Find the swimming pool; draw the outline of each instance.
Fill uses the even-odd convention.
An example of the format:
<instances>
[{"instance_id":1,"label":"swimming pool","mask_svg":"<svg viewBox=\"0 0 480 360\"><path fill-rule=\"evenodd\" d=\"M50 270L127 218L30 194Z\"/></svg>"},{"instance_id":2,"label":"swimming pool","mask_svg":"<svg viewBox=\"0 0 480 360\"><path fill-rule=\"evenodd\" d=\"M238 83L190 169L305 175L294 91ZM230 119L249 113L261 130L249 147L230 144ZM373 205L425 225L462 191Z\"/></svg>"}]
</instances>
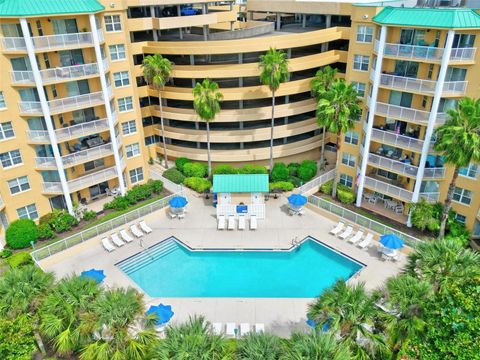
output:
<instances>
[{"instance_id":1,"label":"swimming pool","mask_svg":"<svg viewBox=\"0 0 480 360\"><path fill-rule=\"evenodd\" d=\"M311 298L318 295L340 278L347 280L359 271L364 266L311 238L306 239L300 246L290 252L282 251L191 251L172 238L151 247L148 251L144 251L116 264L126 274L151 297L260 297L283 298Z\"/></svg>"}]
</instances>

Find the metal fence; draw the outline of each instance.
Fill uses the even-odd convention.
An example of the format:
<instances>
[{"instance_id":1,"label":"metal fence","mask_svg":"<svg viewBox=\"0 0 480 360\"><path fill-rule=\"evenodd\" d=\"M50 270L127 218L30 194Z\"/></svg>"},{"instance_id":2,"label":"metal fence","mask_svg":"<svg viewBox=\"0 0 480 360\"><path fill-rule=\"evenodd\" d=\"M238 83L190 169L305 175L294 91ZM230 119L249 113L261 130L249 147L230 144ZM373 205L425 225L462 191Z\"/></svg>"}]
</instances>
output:
<instances>
[{"instance_id":1,"label":"metal fence","mask_svg":"<svg viewBox=\"0 0 480 360\"><path fill-rule=\"evenodd\" d=\"M336 169L333 169L311 180L300 187L299 186L298 190L301 194L305 194L308 193L313 190L317 192L322 184L331 180L335 177L336 173Z\"/></svg>"},{"instance_id":2,"label":"metal fence","mask_svg":"<svg viewBox=\"0 0 480 360\"><path fill-rule=\"evenodd\" d=\"M173 197L179 195L183 195L183 193L173 194L144 206L114 218L110 220L80 232L76 234L46 246L38 249L31 252L31 255L35 262L39 261L81 243L98 236L106 233L135 220L145 216L155 211L159 210L168 206L169 200Z\"/></svg>"},{"instance_id":3,"label":"metal fence","mask_svg":"<svg viewBox=\"0 0 480 360\"><path fill-rule=\"evenodd\" d=\"M317 207L358 225L371 230L382 235L387 234L394 234L398 236L410 247L415 247L417 243L423 241L410 235L406 234L388 226L366 217L328 201L311 194L308 198L309 203Z\"/></svg>"}]
</instances>

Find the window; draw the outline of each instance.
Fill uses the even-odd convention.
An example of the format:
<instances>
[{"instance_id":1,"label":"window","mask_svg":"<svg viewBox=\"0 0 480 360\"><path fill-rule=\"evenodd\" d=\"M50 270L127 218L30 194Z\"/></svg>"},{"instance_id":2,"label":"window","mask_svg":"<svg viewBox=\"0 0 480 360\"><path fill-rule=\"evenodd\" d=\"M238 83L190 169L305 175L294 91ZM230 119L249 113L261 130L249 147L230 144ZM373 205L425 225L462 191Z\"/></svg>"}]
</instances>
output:
<instances>
[{"instance_id":1,"label":"window","mask_svg":"<svg viewBox=\"0 0 480 360\"><path fill-rule=\"evenodd\" d=\"M466 220L466 216L456 213L455 216L455 220L460 223L463 224L465 224Z\"/></svg>"},{"instance_id":2,"label":"window","mask_svg":"<svg viewBox=\"0 0 480 360\"><path fill-rule=\"evenodd\" d=\"M19 149L3 153L0 153L0 160L3 168L7 168L22 163L22 160Z\"/></svg>"},{"instance_id":3,"label":"window","mask_svg":"<svg viewBox=\"0 0 480 360\"><path fill-rule=\"evenodd\" d=\"M106 30L108 32L121 31L122 28L121 25L120 15L110 15L104 17Z\"/></svg>"},{"instance_id":4,"label":"window","mask_svg":"<svg viewBox=\"0 0 480 360\"><path fill-rule=\"evenodd\" d=\"M345 143L356 145L358 144L359 136L358 132L354 131L349 131L345 133L345 139L344 137Z\"/></svg>"},{"instance_id":5,"label":"window","mask_svg":"<svg viewBox=\"0 0 480 360\"><path fill-rule=\"evenodd\" d=\"M112 61L121 60L126 58L125 47L123 44L119 44L115 45L110 45L109 48L110 53L110 57Z\"/></svg>"},{"instance_id":6,"label":"window","mask_svg":"<svg viewBox=\"0 0 480 360\"><path fill-rule=\"evenodd\" d=\"M353 177L345 174L340 174L340 176L339 183L350 188L353 186Z\"/></svg>"},{"instance_id":7,"label":"window","mask_svg":"<svg viewBox=\"0 0 480 360\"><path fill-rule=\"evenodd\" d=\"M85 172L87 172L93 170L97 168L100 168L104 166L104 159L97 159L92 161L91 161L84 164L84 168Z\"/></svg>"},{"instance_id":8,"label":"window","mask_svg":"<svg viewBox=\"0 0 480 360\"><path fill-rule=\"evenodd\" d=\"M122 98L118 99L118 108L119 112L124 112L133 110L133 104L132 97L124 97L126 98Z\"/></svg>"},{"instance_id":9,"label":"window","mask_svg":"<svg viewBox=\"0 0 480 360\"><path fill-rule=\"evenodd\" d=\"M367 84L363 83L352 81L352 84L355 89L358 93L358 96L361 97L365 97L366 85Z\"/></svg>"},{"instance_id":10,"label":"window","mask_svg":"<svg viewBox=\"0 0 480 360\"><path fill-rule=\"evenodd\" d=\"M478 174L478 165L473 163L470 163L468 167L461 168L459 171L459 174L463 176L472 178L476 178Z\"/></svg>"},{"instance_id":11,"label":"window","mask_svg":"<svg viewBox=\"0 0 480 360\"><path fill-rule=\"evenodd\" d=\"M364 71L368 71L369 63L369 56L361 55L354 55L354 60L353 69L355 70Z\"/></svg>"},{"instance_id":12,"label":"window","mask_svg":"<svg viewBox=\"0 0 480 360\"><path fill-rule=\"evenodd\" d=\"M0 123L0 140L1 140L14 137L15 135L11 122L3 122L5 123Z\"/></svg>"},{"instance_id":13,"label":"window","mask_svg":"<svg viewBox=\"0 0 480 360\"><path fill-rule=\"evenodd\" d=\"M12 195L29 190L30 188L29 182L27 176L23 176L15 179L9 180L8 183L9 188Z\"/></svg>"},{"instance_id":14,"label":"window","mask_svg":"<svg viewBox=\"0 0 480 360\"><path fill-rule=\"evenodd\" d=\"M351 154L343 152L342 155L342 164L353 167L355 166L355 156Z\"/></svg>"},{"instance_id":15,"label":"window","mask_svg":"<svg viewBox=\"0 0 480 360\"><path fill-rule=\"evenodd\" d=\"M121 123L123 135L126 135L134 133L137 131L135 119L130 121Z\"/></svg>"},{"instance_id":16,"label":"window","mask_svg":"<svg viewBox=\"0 0 480 360\"><path fill-rule=\"evenodd\" d=\"M140 148L138 143L134 143L136 144L127 145L126 148L126 152L127 158L132 158L130 157L136 156L140 154Z\"/></svg>"},{"instance_id":17,"label":"window","mask_svg":"<svg viewBox=\"0 0 480 360\"><path fill-rule=\"evenodd\" d=\"M158 143L162 140L161 139L159 135L151 135L153 136L149 136L145 137L145 146L147 146Z\"/></svg>"},{"instance_id":18,"label":"window","mask_svg":"<svg viewBox=\"0 0 480 360\"><path fill-rule=\"evenodd\" d=\"M121 71L123 72L118 72L113 74L114 78L114 83L116 88L117 87L127 86L130 84L128 71Z\"/></svg>"},{"instance_id":19,"label":"window","mask_svg":"<svg viewBox=\"0 0 480 360\"><path fill-rule=\"evenodd\" d=\"M17 214L20 219L29 219L34 220L38 218L38 213L35 204L31 204L17 209Z\"/></svg>"},{"instance_id":20,"label":"window","mask_svg":"<svg viewBox=\"0 0 480 360\"><path fill-rule=\"evenodd\" d=\"M373 34L374 30L372 26L360 25L357 28L357 32L356 41L359 42L371 43L373 39Z\"/></svg>"},{"instance_id":21,"label":"window","mask_svg":"<svg viewBox=\"0 0 480 360\"><path fill-rule=\"evenodd\" d=\"M143 181L144 177L143 172L143 168L140 167L140 168L133 169L129 171L130 178L130 182L133 184L138 182Z\"/></svg>"},{"instance_id":22,"label":"window","mask_svg":"<svg viewBox=\"0 0 480 360\"><path fill-rule=\"evenodd\" d=\"M472 194L470 190L468 190L456 187L454 191L453 198L453 200L467 205L470 205L472 198Z\"/></svg>"},{"instance_id":23,"label":"window","mask_svg":"<svg viewBox=\"0 0 480 360\"><path fill-rule=\"evenodd\" d=\"M0 91L0 109L2 109L6 108L6 105L4 97L3 91Z\"/></svg>"}]
</instances>

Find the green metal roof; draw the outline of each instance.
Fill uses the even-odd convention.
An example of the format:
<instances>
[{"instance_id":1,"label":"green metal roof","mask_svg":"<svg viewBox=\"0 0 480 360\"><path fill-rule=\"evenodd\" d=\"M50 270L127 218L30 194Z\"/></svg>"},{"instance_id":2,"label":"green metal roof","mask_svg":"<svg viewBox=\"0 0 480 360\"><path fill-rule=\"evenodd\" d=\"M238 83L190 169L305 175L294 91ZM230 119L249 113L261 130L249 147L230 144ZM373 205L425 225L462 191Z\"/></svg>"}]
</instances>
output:
<instances>
[{"instance_id":1,"label":"green metal roof","mask_svg":"<svg viewBox=\"0 0 480 360\"><path fill-rule=\"evenodd\" d=\"M473 9L457 8L438 9L434 8L402 8L386 7L373 18L374 22L384 25L401 26L436 28L462 29L473 28L480 28L480 15L476 13Z\"/></svg>"},{"instance_id":2,"label":"green metal roof","mask_svg":"<svg viewBox=\"0 0 480 360\"><path fill-rule=\"evenodd\" d=\"M28 17L35 16L58 15L76 14L85 13L93 13L104 10L104 7L96 0L0 0L0 17Z\"/></svg>"},{"instance_id":3,"label":"green metal roof","mask_svg":"<svg viewBox=\"0 0 480 360\"><path fill-rule=\"evenodd\" d=\"M237 193L248 192L252 193L263 192L269 192L269 181L268 174L236 174L232 175L213 175L213 193Z\"/></svg>"}]
</instances>

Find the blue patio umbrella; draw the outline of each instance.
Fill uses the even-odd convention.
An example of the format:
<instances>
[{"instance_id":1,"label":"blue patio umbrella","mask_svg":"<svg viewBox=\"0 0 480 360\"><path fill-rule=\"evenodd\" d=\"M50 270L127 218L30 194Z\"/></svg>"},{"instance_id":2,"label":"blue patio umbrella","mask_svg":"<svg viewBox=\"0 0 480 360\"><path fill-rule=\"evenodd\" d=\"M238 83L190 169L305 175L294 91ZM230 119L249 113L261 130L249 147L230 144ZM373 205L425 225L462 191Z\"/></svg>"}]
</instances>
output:
<instances>
[{"instance_id":1,"label":"blue patio umbrella","mask_svg":"<svg viewBox=\"0 0 480 360\"><path fill-rule=\"evenodd\" d=\"M403 248L404 244L403 240L396 235L394 234L387 234L380 237L380 243L385 247L391 249L398 249Z\"/></svg>"},{"instance_id":2,"label":"blue patio umbrella","mask_svg":"<svg viewBox=\"0 0 480 360\"><path fill-rule=\"evenodd\" d=\"M307 325L313 328L317 327L316 326L316 322L312 319L308 318L306 322Z\"/></svg>"},{"instance_id":3,"label":"blue patio umbrella","mask_svg":"<svg viewBox=\"0 0 480 360\"><path fill-rule=\"evenodd\" d=\"M80 276L82 278L89 278L95 280L97 284L101 283L105 278L106 277L103 270L99 270L95 269L92 268L92 269L85 271L82 272Z\"/></svg>"},{"instance_id":4,"label":"blue patio umbrella","mask_svg":"<svg viewBox=\"0 0 480 360\"><path fill-rule=\"evenodd\" d=\"M302 206L306 204L307 203L307 199L305 196L298 194L293 194L288 197L289 204L293 205L294 206Z\"/></svg>"},{"instance_id":5,"label":"blue patio umbrella","mask_svg":"<svg viewBox=\"0 0 480 360\"><path fill-rule=\"evenodd\" d=\"M183 197L179 196L174 196L169 202L170 207L175 208L181 208L185 207L188 203L187 199Z\"/></svg>"},{"instance_id":6,"label":"blue patio umbrella","mask_svg":"<svg viewBox=\"0 0 480 360\"><path fill-rule=\"evenodd\" d=\"M159 305L153 305L148 309L146 313L147 315L154 314L155 314L157 319L156 321L156 325L162 325L166 323L171 319L174 314L172 310L170 305L165 305L160 303Z\"/></svg>"}]
</instances>

